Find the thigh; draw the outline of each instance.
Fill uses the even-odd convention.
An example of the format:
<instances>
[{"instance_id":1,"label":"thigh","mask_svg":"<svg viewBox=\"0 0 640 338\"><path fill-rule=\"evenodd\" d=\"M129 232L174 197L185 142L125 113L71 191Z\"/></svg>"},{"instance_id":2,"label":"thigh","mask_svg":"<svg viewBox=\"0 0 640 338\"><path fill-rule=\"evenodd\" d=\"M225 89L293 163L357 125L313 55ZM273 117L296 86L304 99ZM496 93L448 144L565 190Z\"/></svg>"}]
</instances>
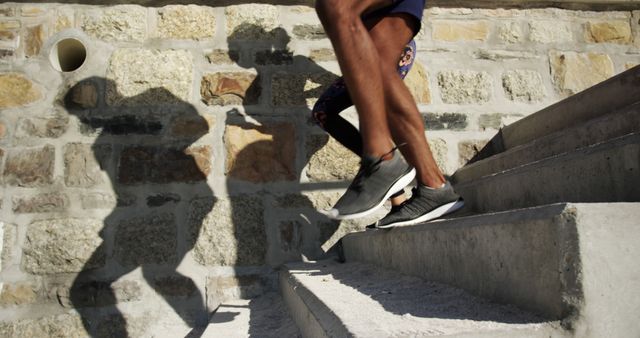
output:
<instances>
[{"instance_id":1,"label":"thigh","mask_svg":"<svg viewBox=\"0 0 640 338\"><path fill-rule=\"evenodd\" d=\"M414 35L414 30L415 18L409 14L403 13L395 13L383 17L376 21L369 29L370 35L375 45L379 55L381 64L384 70L392 70L397 73L398 63L406 45L410 42Z\"/></svg>"}]
</instances>

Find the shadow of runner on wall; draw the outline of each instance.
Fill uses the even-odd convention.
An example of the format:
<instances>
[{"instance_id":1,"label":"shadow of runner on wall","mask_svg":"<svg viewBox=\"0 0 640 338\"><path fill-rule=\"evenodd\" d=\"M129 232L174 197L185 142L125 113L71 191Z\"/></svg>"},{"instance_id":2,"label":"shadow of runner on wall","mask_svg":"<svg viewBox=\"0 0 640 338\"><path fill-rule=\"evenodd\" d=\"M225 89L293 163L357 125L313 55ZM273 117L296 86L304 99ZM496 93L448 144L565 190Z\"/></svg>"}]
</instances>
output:
<instances>
[{"instance_id":1,"label":"shadow of runner on wall","mask_svg":"<svg viewBox=\"0 0 640 338\"><path fill-rule=\"evenodd\" d=\"M206 213L191 213L192 201L205 199L209 203L198 207L211 210L215 202L213 192L206 181L210 170L211 147L193 144L209 131L209 124L192 105L181 100L165 89L160 88L152 89L132 97L112 97L108 106L105 92L118 93L115 83L103 78L95 77L82 80L69 90L64 98L64 105L70 114L76 116L81 124L79 129L84 136L92 138L91 151L100 169L107 175L117 204L103 222L104 226L100 232L102 240L70 287L69 302L79 312L86 330L94 337L124 337L136 334L127 332L127 318L118 310L117 305L131 300L127 296L135 297L137 286L118 280L138 268L146 281L175 311L190 326L204 325L209 320L204 298L192 278L177 271L178 265L195 244L202 220L197 217ZM89 145L78 143L68 144L67 153L77 157L77 150ZM82 188L91 191L92 184L80 184ZM92 103L87 105L82 97L88 95ZM95 160L87 156L85 164Z\"/></svg>"},{"instance_id":2,"label":"shadow of runner on wall","mask_svg":"<svg viewBox=\"0 0 640 338\"><path fill-rule=\"evenodd\" d=\"M300 183L304 167L312 155L328 141L327 135L308 133L315 127L309 123L311 114L307 101L319 97L323 90L336 80L337 76L318 65L307 57L295 54L287 47L291 39L285 30L279 27L269 31L253 24L242 24L228 36L228 58L242 68L256 72L239 72L239 78L233 78L234 74L216 74L208 80L218 84L209 85L220 90L213 93L203 93L204 101L210 105L242 105L241 109L228 110L224 140L228 154L225 170L228 191L232 195L246 187L247 183L254 184L260 193L275 196L277 208L303 209L295 219L283 219L275 224L267 224L266 228L277 228L277 233L274 239L267 241L268 234L263 233L262 229L249 229L245 218L246 204L252 204L249 196L232 198L231 203L234 217L235 235L238 239L255 236L265 236L265 240L258 243L269 243L270 247L249 246L245 248L238 247L238 266L267 263L275 266L288 261L300 260L302 256L308 259L317 259L325 254L320 246L338 229L338 223L329 221L325 216L316 211ZM282 202L287 196L295 198L295 203ZM281 196L282 186L286 191L286 197ZM250 250L250 255L239 255L246 250Z\"/></svg>"},{"instance_id":3,"label":"shadow of runner on wall","mask_svg":"<svg viewBox=\"0 0 640 338\"><path fill-rule=\"evenodd\" d=\"M269 31L257 25L245 24L236 28L228 37L228 59L249 72L217 74L206 80L213 82L202 88L216 88L218 92L202 92L206 104L217 106L242 105L227 112L224 142L228 153L225 172L233 218L235 236L238 240L249 237L255 239L250 245L238 248L238 255L234 265L239 275L243 266L266 264L275 266L292 261L321 259L333 254L320 247L338 230L339 222L332 221L317 211L312 201L303 192L311 191L300 183L304 168L313 154L328 142L328 136L323 133L312 133L314 127L310 122L309 100L317 99L324 90L337 79L336 75L323 68L307 57L293 54L288 45L291 39L285 30L279 27ZM287 313L280 299L265 300L265 295L251 300L249 311L249 337L278 337L281 332L297 332L289 317L281 314L269 324L263 316L275 312L266 308L277 307ZM247 222L247 211L261 200L244 193L249 185L264 197L262 201L273 201L273 206L264 205L266 225ZM241 297L252 298L251 290L240 285ZM315 190L324 188L320 181Z\"/></svg>"}]
</instances>

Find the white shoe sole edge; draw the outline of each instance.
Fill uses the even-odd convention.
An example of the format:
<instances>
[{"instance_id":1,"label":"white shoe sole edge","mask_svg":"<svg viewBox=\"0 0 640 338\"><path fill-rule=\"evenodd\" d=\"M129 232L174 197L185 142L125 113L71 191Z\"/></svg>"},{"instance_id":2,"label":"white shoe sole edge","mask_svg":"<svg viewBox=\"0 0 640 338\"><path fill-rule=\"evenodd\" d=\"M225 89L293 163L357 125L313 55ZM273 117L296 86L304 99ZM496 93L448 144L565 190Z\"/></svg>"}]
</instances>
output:
<instances>
[{"instance_id":1,"label":"white shoe sole edge","mask_svg":"<svg viewBox=\"0 0 640 338\"><path fill-rule=\"evenodd\" d=\"M409 172L396 181L388 191L380 203L369 209L359 213L346 215L340 215L338 210L333 208L322 213L330 218L338 220L347 220L360 218L365 217L373 213L379 209L390 197L392 195L409 185L412 182L416 175L416 171L413 167Z\"/></svg>"},{"instance_id":2,"label":"white shoe sole edge","mask_svg":"<svg viewBox=\"0 0 640 338\"><path fill-rule=\"evenodd\" d=\"M394 223L383 226L376 227L380 229L385 229L392 228L398 226L402 226L413 225L433 220L458 210L464 206L464 202L461 198L459 200L445 204L415 219L401 222Z\"/></svg>"}]
</instances>

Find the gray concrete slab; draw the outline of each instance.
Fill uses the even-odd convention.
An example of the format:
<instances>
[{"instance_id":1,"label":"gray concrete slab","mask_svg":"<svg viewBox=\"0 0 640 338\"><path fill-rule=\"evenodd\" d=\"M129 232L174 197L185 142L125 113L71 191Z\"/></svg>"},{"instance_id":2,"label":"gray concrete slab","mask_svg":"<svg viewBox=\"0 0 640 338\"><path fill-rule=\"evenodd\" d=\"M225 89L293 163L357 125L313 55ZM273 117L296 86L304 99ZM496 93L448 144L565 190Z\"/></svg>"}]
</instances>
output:
<instances>
[{"instance_id":1,"label":"gray concrete slab","mask_svg":"<svg viewBox=\"0 0 640 338\"><path fill-rule=\"evenodd\" d=\"M311 263L296 263L287 265L281 272L281 288L287 302L301 325L305 337L426 337L430 336L449 337L559 337L566 335L557 322L551 322L539 316L520 310L513 306L501 305L473 296L465 291L438 283L428 282L416 277L405 276L394 271L356 262L344 264L328 261Z\"/></svg>"},{"instance_id":2,"label":"gray concrete slab","mask_svg":"<svg viewBox=\"0 0 640 338\"><path fill-rule=\"evenodd\" d=\"M472 163L461 168L454 173L451 179L453 183L460 183L496 173L567 152L604 142L627 134L640 132L640 103L636 103L621 110L554 133L534 140L530 142L513 148L485 159Z\"/></svg>"},{"instance_id":3,"label":"gray concrete slab","mask_svg":"<svg viewBox=\"0 0 640 338\"><path fill-rule=\"evenodd\" d=\"M351 234L342 239L347 262L366 262L412 275L462 288L474 294L502 303L509 303L562 321L564 327L570 328L576 337L640 337L640 324L635 317L640 310L640 266L636 261L640 254L640 203L584 203L580 204L560 204L432 222L416 226Z\"/></svg>"},{"instance_id":4,"label":"gray concrete slab","mask_svg":"<svg viewBox=\"0 0 640 338\"><path fill-rule=\"evenodd\" d=\"M548 158L477 179L455 184L456 191L464 197L467 209L480 213L507 210L563 202L633 202L640 201L640 142L640 134L631 134L610 141Z\"/></svg>"}]
</instances>

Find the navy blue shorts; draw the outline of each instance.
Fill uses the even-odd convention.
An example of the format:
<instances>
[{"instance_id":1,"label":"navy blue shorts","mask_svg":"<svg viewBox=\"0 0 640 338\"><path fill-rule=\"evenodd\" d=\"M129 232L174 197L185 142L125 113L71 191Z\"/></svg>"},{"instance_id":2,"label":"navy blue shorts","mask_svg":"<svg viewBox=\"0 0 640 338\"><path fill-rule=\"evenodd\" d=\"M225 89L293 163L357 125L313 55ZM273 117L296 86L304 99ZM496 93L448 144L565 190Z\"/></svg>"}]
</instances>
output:
<instances>
[{"instance_id":1,"label":"navy blue shorts","mask_svg":"<svg viewBox=\"0 0 640 338\"><path fill-rule=\"evenodd\" d=\"M393 4L389 6L379 9L365 15L366 18L373 17L383 16L396 13L406 13L410 15L415 19L414 32L414 36L417 35L421 28L423 13L425 6L426 0L395 0Z\"/></svg>"}]
</instances>

